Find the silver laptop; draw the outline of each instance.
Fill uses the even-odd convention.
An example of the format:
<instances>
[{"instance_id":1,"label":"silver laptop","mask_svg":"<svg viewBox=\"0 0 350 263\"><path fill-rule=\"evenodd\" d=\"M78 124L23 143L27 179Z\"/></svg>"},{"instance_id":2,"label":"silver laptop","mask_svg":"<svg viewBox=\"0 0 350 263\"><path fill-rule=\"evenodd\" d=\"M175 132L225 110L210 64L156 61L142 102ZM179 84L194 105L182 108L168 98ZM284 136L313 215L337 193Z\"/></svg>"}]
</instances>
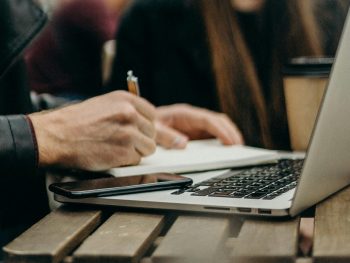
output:
<instances>
[{"instance_id":1,"label":"silver laptop","mask_svg":"<svg viewBox=\"0 0 350 263\"><path fill-rule=\"evenodd\" d=\"M280 159L277 164L266 165L238 171L233 170L215 171L185 175L193 179L194 185L186 189L161 191L108 197L102 197L79 199L70 199L56 194L56 201L67 202L142 208L161 209L236 214L243 214L267 216L294 216L317 203L350 184L350 47L350 19L348 15L327 89L325 93L305 160L297 159Z\"/></svg>"}]
</instances>

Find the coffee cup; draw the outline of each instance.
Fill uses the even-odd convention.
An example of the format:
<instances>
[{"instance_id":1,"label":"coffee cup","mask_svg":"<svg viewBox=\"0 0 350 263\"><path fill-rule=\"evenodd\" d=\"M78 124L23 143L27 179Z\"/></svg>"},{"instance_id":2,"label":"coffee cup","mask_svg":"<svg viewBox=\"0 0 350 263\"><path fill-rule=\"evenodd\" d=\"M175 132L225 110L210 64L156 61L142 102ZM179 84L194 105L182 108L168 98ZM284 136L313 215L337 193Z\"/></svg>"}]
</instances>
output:
<instances>
[{"instance_id":1,"label":"coffee cup","mask_svg":"<svg viewBox=\"0 0 350 263\"><path fill-rule=\"evenodd\" d=\"M325 89L327 85L330 72L334 60L333 58L323 57L312 58L308 57L293 58L284 68L284 90L288 122L291 145L292 150L297 151L304 151L307 149L320 105L322 100Z\"/></svg>"}]
</instances>

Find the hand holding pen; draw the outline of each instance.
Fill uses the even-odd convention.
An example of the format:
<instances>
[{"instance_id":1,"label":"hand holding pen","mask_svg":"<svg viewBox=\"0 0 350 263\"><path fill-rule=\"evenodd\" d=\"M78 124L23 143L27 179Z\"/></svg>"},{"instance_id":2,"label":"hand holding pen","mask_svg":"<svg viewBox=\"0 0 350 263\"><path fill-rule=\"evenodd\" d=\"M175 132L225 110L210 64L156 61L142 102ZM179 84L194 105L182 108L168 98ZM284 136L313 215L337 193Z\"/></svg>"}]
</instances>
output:
<instances>
[{"instance_id":1,"label":"hand holding pen","mask_svg":"<svg viewBox=\"0 0 350 263\"><path fill-rule=\"evenodd\" d=\"M155 123L156 127L156 142L166 148L176 148L178 149L185 148L189 140L212 138L214 137L218 139L225 145L240 144L244 144L244 140L242 135L237 126L224 114L219 113L185 104L174 104L174 105L158 107L157 110L157 118ZM133 71L129 70L127 73L127 82L129 92L137 96L140 96L140 92L138 82L138 78L133 75Z\"/></svg>"}]
</instances>

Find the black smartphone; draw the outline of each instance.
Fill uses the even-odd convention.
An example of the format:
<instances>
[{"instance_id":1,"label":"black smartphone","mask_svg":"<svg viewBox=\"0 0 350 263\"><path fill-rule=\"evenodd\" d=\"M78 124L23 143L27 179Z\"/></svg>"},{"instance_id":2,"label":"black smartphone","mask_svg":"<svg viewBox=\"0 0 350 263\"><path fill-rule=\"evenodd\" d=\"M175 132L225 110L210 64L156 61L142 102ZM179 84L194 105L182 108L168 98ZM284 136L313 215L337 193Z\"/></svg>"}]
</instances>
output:
<instances>
[{"instance_id":1,"label":"black smartphone","mask_svg":"<svg viewBox=\"0 0 350 263\"><path fill-rule=\"evenodd\" d=\"M156 173L152 174L148 174L135 176L119 177L112 177L88 180L75 181L73 182L55 183L50 185L48 190L60 195L71 198L80 198L93 197L117 195L136 193L168 189L181 188L192 184L193 183L192 179L178 175L169 173Z\"/></svg>"}]
</instances>

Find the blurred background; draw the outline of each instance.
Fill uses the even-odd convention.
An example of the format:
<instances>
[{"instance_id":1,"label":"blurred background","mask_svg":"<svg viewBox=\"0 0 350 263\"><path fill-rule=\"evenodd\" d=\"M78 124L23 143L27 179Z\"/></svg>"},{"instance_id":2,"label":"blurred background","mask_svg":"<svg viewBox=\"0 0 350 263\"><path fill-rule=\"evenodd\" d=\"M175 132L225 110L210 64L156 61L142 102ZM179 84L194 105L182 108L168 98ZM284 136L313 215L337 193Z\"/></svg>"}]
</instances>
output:
<instances>
[{"instance_id":1,"label":"blurred background","mask_svg":"<svg viewBox=\"0 0 350 263\"><path fill-rule=\"evenodd\" d=\"M240 128L248 145L278 149L290 149L290 144L283 89L283 67L294 57L334 57L349 5L349 0L141 0L37 0L49 15L50 23L25 55L32 90L38 93L48 93L71 100L83 99L117 89L127 89L126 80L126 72L131 69L139 79L141 95L157 106L178 103L186 103L226 113Z\"/></svg>"}]
</instances>

